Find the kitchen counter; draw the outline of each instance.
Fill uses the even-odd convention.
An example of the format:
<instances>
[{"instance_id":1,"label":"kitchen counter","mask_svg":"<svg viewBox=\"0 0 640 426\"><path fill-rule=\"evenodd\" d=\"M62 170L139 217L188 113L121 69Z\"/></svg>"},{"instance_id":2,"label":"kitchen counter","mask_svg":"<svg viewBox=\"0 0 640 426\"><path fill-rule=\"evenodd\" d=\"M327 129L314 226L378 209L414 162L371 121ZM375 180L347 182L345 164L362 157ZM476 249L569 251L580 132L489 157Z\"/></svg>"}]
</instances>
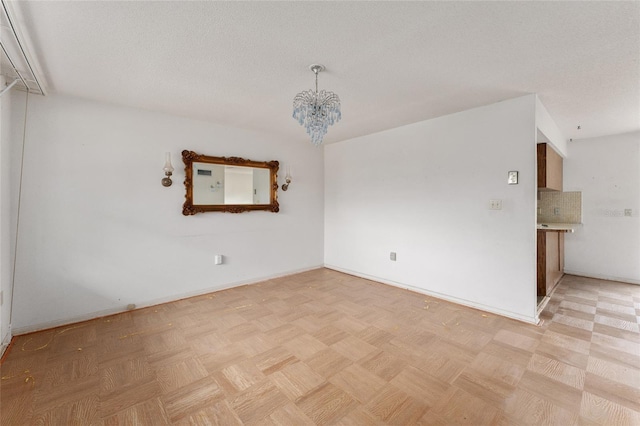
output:
<instances>
[{"instance_id":1,"label":"kitchen counter","mask_svg":"<svg viewBox=\"0 0 640 426\"><path fill-rule=\"evenodd\" d=\"M536 227L537 230L547 231L564 232L573 233L580 226L583 224L577 223L543 223L545 224L538 223Z\"/></svg>"}]
</instances>

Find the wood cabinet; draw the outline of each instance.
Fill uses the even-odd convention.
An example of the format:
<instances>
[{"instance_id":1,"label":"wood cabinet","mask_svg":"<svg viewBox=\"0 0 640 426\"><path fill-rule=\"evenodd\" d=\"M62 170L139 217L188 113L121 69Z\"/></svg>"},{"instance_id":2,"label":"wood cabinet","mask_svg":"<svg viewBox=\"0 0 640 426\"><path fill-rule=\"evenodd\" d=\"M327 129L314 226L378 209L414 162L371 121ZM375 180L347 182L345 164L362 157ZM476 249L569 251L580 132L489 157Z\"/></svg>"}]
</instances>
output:
<instances>
[{"instance_id":1,"label":"wood cabinet","mask_svg":"<svg viewBox=\"0 0 640 426\"><path fill-rule=\"evenodd\" d=\"M547 190L562 191L563 187L563 159L551 146L545 143L537 144L537 159L538 181L538 190Z\"/></svg>"},{"instance_id":2,"label":"wood cabinet","mask_svg":"<svg viewBox=\"0 0 640 426\"><path fill-rule=\"evenodd\" d=\"M537 296L545 296L549 295L558 283L564 274L564 231L557 231L537 230Z\"/></svg>"}]
</instances>

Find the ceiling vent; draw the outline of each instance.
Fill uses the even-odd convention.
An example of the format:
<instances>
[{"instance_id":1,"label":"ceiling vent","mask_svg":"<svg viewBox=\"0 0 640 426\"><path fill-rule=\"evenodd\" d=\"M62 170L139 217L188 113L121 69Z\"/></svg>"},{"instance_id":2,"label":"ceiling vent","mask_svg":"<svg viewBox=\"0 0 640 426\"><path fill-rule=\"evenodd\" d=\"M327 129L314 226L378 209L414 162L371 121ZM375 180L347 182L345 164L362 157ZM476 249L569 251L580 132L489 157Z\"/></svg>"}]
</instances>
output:
<instances>
[{"instance_id":1,"label":"ceiling vent","mask_svg":"<svg viewBox=\"0 0 640 426\"><path fill-rule=\"evenodd\" d=\"M29 54L25 40L20 31L17 25L18 21L9 1L1 0L0 21L0 74L4 76L6 81L7 85L15 84L17 88L34 94L45 95L46 91L43 79L39 73L39 69L34 59Z\"/></svg>"}]
</instances>

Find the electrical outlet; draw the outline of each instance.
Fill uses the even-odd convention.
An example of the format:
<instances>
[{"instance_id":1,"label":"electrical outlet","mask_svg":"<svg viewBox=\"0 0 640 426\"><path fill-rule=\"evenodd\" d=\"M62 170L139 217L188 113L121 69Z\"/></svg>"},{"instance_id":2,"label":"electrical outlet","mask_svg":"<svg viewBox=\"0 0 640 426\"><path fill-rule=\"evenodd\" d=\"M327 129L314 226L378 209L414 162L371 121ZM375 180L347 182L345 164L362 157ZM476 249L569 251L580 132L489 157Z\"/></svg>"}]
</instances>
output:
<instances>
[{"instance_id":1,"label":"electrical outlet","mask_svg":"<svg viewBox=\"0 0 640 426\"><path fill-rule=\"evenodd\" d=\"M390 252L390 260L392 261L396 261L396 252Z\"/></svg>"},{"instance_id":2,"label":"electrical outlet","mask_svg":"<svg viewBox=\"0 0 640 426\"><path fill-rule=\"evenodd\" d=\"M502 208L502 200L500 199L491 199L489 202L489 209L492 210L501 210Z\"/></svg>"},{"instance_id":3,"label":"electrical outlet","mask_svg":"<svg viewBox=\"0 0 640 426\"><path fill-rule=\"evenodd\" d=\"M555 215L560 215L560 209L559 207L555 207L553 213Z\"/></svg>"},{"instance_id":4,"label":"electrical outlet","mask_svg":"<svg viewBox=\"0 0 640 426\"><path fill-rule=\"evenodd\" d=\"M631 217L632 215L632 209L624 209L624 216L626 216Z\"/></svg>"}]
</instances>

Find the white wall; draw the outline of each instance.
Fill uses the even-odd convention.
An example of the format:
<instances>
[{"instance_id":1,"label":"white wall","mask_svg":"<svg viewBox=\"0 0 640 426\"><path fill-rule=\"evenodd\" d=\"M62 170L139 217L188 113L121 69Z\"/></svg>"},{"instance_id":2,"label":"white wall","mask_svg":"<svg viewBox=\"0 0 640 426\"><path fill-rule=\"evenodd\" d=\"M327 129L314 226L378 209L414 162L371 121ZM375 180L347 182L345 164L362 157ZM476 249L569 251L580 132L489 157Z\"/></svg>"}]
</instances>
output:
<instances>
[{"instance_id":1,"label":"white wall","mask_svg":"<svg viewBox=\"0 0 640 426\"><path fill-rule=\"evenodd\" d=\"M3 135L6 126L2 123L7 120L4 114L7 109L9 104L6 100L0 99L0 291L4 296L4 288L11 288L11 273L9 265L11 261L9 253L10 248L9 237L10 224L9 220L10 202L8 179L5 176L10 164L6 159L9 145L6 141L7 138ZM10 315L8 307L4 308L3 303L0 303L0 356L2 356L11 337L8 327L9 322L4 316ZM0 75L0 87L5 87L5 77Z\"/></svg>"},{"instance_id":2,"label":"white wall","mask_svg":"<svg viewBox=\"0 0 640 426\"><path fill-rule=\"evenodd\" d=\"M640 132L578 140L569 143L569 156L564 163L564 187L566 191L582 191L583 226L573 234L567 234L565 240L565 272L578 275L617 280L640 284ZM624 216L624 209L632 209L632 217Z\"/></svg>"},{"instance_id":3,"label":"white wall","mask_svg":"<svg viewBox=\"0 0 640 426\"><path fill-rule=\"evenodd\" d=\"M10 196L9 173L10 163L8 159L11 145L9 139L5 133L9 127L5 122L9 121L6 115L10 105L9 96L5 92L5 96L0 101L0 292L2 292L2 299L11 290L12 264L12 258L10 254L10 232L12 225L9 218L12 206ZM11 338L11 334L9 329L10 317L10 309L8 303L6 308L2 300L0 304L0 356L3 354ZM5 77L0 74L0 88L5 87Z\"/></svg>"},{"instance_id":4,"label":"white wall","mask_svg":"<svg viewBox=\"0 0 640 426\"><path fill-rule=\"evenodd\" d=\"M0 101L0 286L3 302L0 306L0 354L8 345L11 338L11 306L13 271L17 223L18 196L20 180L20 169L22 149L22 136L24 127L26 92L22 92L14 88L4 94ZM0 87L4 87L1 81Z\"/></svg>"},{"instance_id":5,"label":"white wall","mask_svg":"<svg viewBox=\"0 0 640 426\"><path fill-rule=\"evenodd\" d=\"M560 131L555 122L540 100L536 96L536 126L539 132L541 132L545 137L544 139L537 142L545 142L551 144L555 149L563 158L567 156L567 141L563 134Z\"/></svg>"},{"instance_id":6,"label":"white wall","mask_svg":"<svg viewBox=\"0 0 640 426\"><path fill-rule=\"evenodd\" d=\"M273 135L222 127L209 123L60 96L31 97L29 107L15 291L13 327L16 333L74 321L124 309L127 304L145 305L316 267L323 264L323 152L312 146L301 131L300 140L285 142ZM299 174L286 193L278 191L281 213L255 212L238 214L208 213L188 217L181 214L184 197L184 170L179 153L184 149L215 156L236 156L257 160L278 160L305 172ZM173 187L162 187L164 154L172 151L175 169ZM224 254L225 265L213 265L214 254Z\"/></svg>"},{"instance_id":7,"label":"white wall","mask_svg":"<svg viewBox=\"0 0 640 426\"><path fill-rule=\"evenodd\" d=\"M325 266L420 291L530 322L536 321L536 243L535 239L536 163L536 95L523 97L326 146L325 151ZM512 170L519 171L519 185L507 185L507 173ZM502 199L503 209L496 212L488 209L489 199ZM389 261L389 254L397 251L397 262Z\"/></svg>"}]
</instances>

